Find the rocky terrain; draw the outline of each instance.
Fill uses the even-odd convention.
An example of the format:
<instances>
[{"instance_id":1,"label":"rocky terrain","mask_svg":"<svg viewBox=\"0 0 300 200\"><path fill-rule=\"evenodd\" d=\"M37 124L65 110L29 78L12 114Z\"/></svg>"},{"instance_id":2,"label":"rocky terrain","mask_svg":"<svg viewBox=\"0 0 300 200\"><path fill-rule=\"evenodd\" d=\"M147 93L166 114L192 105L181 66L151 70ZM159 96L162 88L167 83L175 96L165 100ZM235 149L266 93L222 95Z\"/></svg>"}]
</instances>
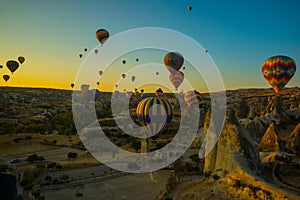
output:
<instances>
[{"instance_id":1,"label":"rocky terrain","mask_svg":"<svg viewBox=\"0 0 300 200\"><path fill-rule=\"evenodd\" d=\"M300 189L300 156L300 88L289 88L284 90L280 96L274 96L272 89L245 89L226 91L227 99L227 112L224 127L217 143L212 150L206 154L204 159L199 159L197 153L205 138L211 118L209 94L202 94L200 108L199 131L187 154L173 164L170 168L174 170L175 176L171 175L167 182L166 190L160 198L170 197L174 199L183 199L187 200L200 199L300 199ZM84 154L84 146L78 140L77 131L73 123L72 106L72 91L64 90L29 88L20 88L0 87L0 133L4 135L13 134L15 138L22 139L19 145L33 145L34 140L40 143L36 147L44 150L46 143L54 148L76 148L81 159ZM96 100L91 106L95 106L99 124L103 127L105 133L113 143L127 151L140 152L140 145L138 140L128 136L118 127L110 109L111 101L111 93L102 93L98 91L90 91L94 92ZM178 101L171 95L166 95L173 106L175 116L168 129L151 140L150 147L151 151L162 147L172 140L178 128L180 117ZM89 102L94 93L87 93L83 100L80 91L74 91L74 106L80 106L81 101ZM132 119L136 121L135 107L139 100L139 95L134 95L130 100L130 112ZM75 162L65 161L59 161L66 166L71 167ZM55 138L64 138L65 144L54 142ZM10 144L18 144L4 141L2 147L8 148ZM121 117L123 108L119 107L118 111ZM43 139L43 137L54 138L50 141ZM94 121L88 127L98 123ZM125 94L119 93L118 95L125 97ZM42 136L32 135L27 135L34 133ZM47 159L47 153L42 155ZM190 179L191 174L196 177ZM52 137L57 134L61 137ZM24 140L28 137L32 140ZM26 135L21 137L21 133ZM15 155L10 155L10 159Z\"/></svg>"}]
</instances>

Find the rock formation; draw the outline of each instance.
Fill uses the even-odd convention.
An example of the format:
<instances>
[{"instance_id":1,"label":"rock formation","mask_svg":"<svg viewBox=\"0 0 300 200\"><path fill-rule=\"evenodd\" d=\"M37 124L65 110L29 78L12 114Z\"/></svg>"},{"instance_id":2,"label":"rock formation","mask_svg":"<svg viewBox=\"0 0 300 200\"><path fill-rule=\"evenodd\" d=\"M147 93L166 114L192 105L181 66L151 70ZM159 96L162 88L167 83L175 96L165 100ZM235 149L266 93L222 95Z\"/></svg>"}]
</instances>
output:
<instances>
[{"instance_id":1,"label":"rock formation","mask_svg":"<svg viewBox=\"0 0 300 200\"><path fill-rule=\"evenodd\" d=\"M279 139L275 130L274 123L271 123L268 128L263 137L262 138L262 139L258 145L259 150L265 152L279 151L280 150L279 143Z\"/></svg>"},{"instance_id":2,"label":"rock formation","mask_svg":"<svg viewBox=\"0 0 300 200\"><path fill-rule=\"evenodd\" d=\"M299 123L292 132L290 136L289 136L287 140L286 145L285 147L293 153L297 155L298 156L300 156L300 123Z\"/></svg>"},{"instance_id":3,"label":"rock formation","mask_svg":"<svg viewBox=\"0 0 300 200\"><path fill-rule=\"evenodd\" d=\"M221 169L228 172L233 172L239 170L247 171L248 172L255 171L258 169L259 159L259 154L257 146L255 142L251 138L244 127L240 124L235 115L235 111L230 111L227 115L224 127L216 145L214 147L205 157L205 161L204 172L213 172ZM207 131L207 125L209 121L209 116L207 116L205 122L205 131Z\"/></svg>"}]
</instances>

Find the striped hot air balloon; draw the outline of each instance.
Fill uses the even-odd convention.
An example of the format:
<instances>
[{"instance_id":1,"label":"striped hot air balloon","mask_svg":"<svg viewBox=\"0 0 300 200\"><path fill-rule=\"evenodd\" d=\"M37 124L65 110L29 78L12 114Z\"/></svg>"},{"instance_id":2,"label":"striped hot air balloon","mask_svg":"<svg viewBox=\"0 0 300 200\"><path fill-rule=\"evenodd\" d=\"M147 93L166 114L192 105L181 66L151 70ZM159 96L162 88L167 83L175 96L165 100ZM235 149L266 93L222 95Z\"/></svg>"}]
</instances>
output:
<instances>
[{"instance_id":1,"label":"striped hot air balloon","mask_svg":"<svg viewBox=\"0 0 300 200\"><path fill-rule=\"evenodd\" d=\"M175 88L177 90L179 86L180 86L184 79L184 73L180 71L175 71L177 72L171 73L170 74L169 78L171 82Z\"/></svg>"},{"instance_id":2,"label":"striped hot air balloon","mask_svg":"<svg viewBox=\"0 0 300 200\"><path fill-rule=\"evenodd\" d=\"M137 116L140 121L146 126L147 131L150 135L154 135L164 130L172 119L172 117L173 113L171 104L165 99L164 98L154 97L148 97L146 98L141 100L138 105L136 111Z\"/></svg>"},{"instance_id":3,"label":"striped hot air balloon","mask_svg":"<svg viewBox=\"0 0 300 200\"><path fill-rule=\"evenodd\" d=\"M287 56L277 55L279 56L274 56L269 58L263 63L262 67L262 71L263 75L268 82L273 88L276 94L279 94L280 92L293 76L295 73L296 69L296 65L295 61L291 58Z\"/></svg>"},{"instance_id":4,"label":"striped hot air balloon","mask_svg":"<svg viewBox=\"0 0 300 200\"><path fill-rule=\"evenodd\" d=\"M193 91L189 91L184 94L184 99L187 105L190 107L198 106L201 100L201 96L199 92L195 90Z\"/></svg>"},{"instance_id":5,"label":"striped hot air balloon","mask_svg":"<svg viewBox=\"0 0 300 200\"><path fill-rule=\"evenodd\" d=\"M103 29L98 29L95 34L97 39L100 43L102 45L104 44L109 37L109 32L107 30Z\"/></svg>"}]
</instances>

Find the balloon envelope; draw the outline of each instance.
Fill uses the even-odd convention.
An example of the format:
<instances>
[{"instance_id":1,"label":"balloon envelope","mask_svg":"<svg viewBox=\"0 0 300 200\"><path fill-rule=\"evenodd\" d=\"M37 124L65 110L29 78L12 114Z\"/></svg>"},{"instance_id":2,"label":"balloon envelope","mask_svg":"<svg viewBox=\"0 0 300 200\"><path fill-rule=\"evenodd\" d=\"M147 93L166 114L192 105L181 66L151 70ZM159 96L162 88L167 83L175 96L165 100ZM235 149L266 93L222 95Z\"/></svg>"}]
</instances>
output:
<instances>
[{"instance_id":1,"label":"balloon envelope","mask_svg":"<svg viewBox=\"0 0 300 200\"><path fill-rule=\"evenodd\" d=\"M189 91L184 94L184 99L186 103L189 107L198 106L201 100L201 96L199 92L195 90L193 91Z\"/></svg>"},{"instance_id":2,"label":"balloon envelope","mask_svg":"<svg viewBox=\"0 0 300 200\"><path fill-rule=\"evenodd\" d=\"M10 76L8 75L3 75L3 79L7 82L10 78Z\"/></svg>"},{"instance_id":3,"label":"balloon envelope","mask_svg":"<svg viewBox=\"0 0 300 200\"><path fill-rule=\"evenodd\" d=\"M99 29L95 32L97 33L95 34L97 39L100 43L102 45L106 42L109 37L109 32L107 30L103 29Z\"/></svg>"},{"instance_id":4,"label":"balloon envelope","mask_svg":"<svg viewBox=\"0 0 300 200\"><path fill-rule=\"evenodd\" d=\"M100 77L103 73L103 71L101 69L99 72Z\"/></svg>"},{"instance_id":5,"label":"balloon envelope","mask_svg":"<svg viewBox=\"0 0 300 200\"><path fill-rule=\"evenodd\" d=\"M136 81L135 80L135 76L132 76L132 82Z\"/></svg>"},{"instance_id":6,"label":"balloon envelope","mask_svg":"<svg viewBox=\"0 0 300 200\"><path fill-rule=\"evenodd\" d=\"M122 74L122 75L123 80L126 76L126 74Z\"/></svg>"},{"instance_id":7,"label":"balloon envelope","mask_svg":"<svg viewBox=\"0 0 300 200\"><path fill-rule=\"evenodd\" d=\"M13 60L8 60L10 61L7 61L6 65L9 70L13 73L14 72L18 69L19 65L19 63L18 62Z\"/></svg>"},{"instance_id":8,"label":"balloon envelope","mask_svg":"<svg viewBox=\"0 0 300 200\"><path fill-rule=\"evenodd\" d=\"M281 93L280 92L283 88L289 81L294 75L296 70L296 65L295 61L291 58L287 56L277 55L279 56L274 56L269 58L263 63L262 67L262 71L263 75L268 82L273 88L276 93L277 94Z\"/></svg>"},{"instance_id":9,"label":"balloon envelope","mask_svg":"<svg viewBox=\"0 0 300 200\"><path fill-rule=\"evenodd\" d=\"M26 59L22 56L20 56L19 55L18 60L20 63L20 64L24 64L23 63L25 60Z\"/></svg>"},{"instance_id":10,"label":"balloon envelope","mask_svg":"<svg viewBox=\"0 0 300 200\"><path fill-rule=\"evenodd\" d=\"M164 59L164 63L167 68L171 73L172 71L170 70L175 70L177 71L182 67L184 60L183 56L179 53L175 52L170 52L166 54L165 53Z\"/></svg>"},{"instance_id":11,"label":"balloon envelope","mask_svg":"<svg viewBox=\"0 0 300 200\"><path fill-rule=\"evenodd\" d=\"M173 113L171 104L165 99L164 98L154 97L148 97L146 98L141 100L138 105L136 111L137 116L140 122L141 121L146 127L146 129L149 134L154 135L164 130L172 119Z\"/></svg>"},{"instance_id":12,"label":"balloon envelope","mask_svg":"<svg viewBox=\"0 0 300 200\"><path fill-rule=\"evenodd\" d=\"M169 77L169 78L171 82L175 88L177 90L179 86L180 86L184 79L184 73L180 71L176 71L175 73L171 73Z\"/></svg>"},{"instance_id":13,"label":"balloon envelope","mask_svg":"<svg viewBox=\"0 0 300 200\"><path fill-rule=\"evenodd\" d=\"M71 88L74 88L74 85L76 84L72 83L70 84Z\"/></svg>"}]
</instances>

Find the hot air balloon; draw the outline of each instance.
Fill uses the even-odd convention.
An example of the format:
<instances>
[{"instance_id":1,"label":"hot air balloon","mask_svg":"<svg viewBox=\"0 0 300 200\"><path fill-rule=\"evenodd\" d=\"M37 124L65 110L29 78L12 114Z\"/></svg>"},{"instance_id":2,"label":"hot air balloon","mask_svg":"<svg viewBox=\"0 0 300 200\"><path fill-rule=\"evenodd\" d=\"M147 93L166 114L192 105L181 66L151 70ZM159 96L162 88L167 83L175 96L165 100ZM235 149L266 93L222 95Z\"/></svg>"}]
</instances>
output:
<instances>
[{"instance_id":1,"label":"hot air balloon","mask_svg":"<svg viewBox=\"0 0 300 200\"><path fill-rule=\"evenodd\" d=\"M123 79L126 77L126 74L123 74L121 75Z\"/></svg>"},{"instance_id":2,"label":"hot air balloon","mask_svg":"<svg viewBox=\"0 0 300 200\"><path fill-rule=\"evenodd\" d=\"M188 6L188 11L191 11L192 9L192 7L190 6Z\"/></svg>"},{"instance_id":3,"label":"hot air balloon","mask_svg":"<svg viewBox=\"0 0 300 200\"><path fill-rule=\"evenodd\" d=\"M159 75L159 72L156 72L156 75Z\"/></svg>"},{"instance_id":4,"label":"hot air balloon","mask_svg":"<svg viewBox=\"0 0 300 200\"><path fill-rule=\"evenodd\" d=\"M139 58L136 58L136 62L140 61L139 60Z\"/></svg>"},{"instance_id":5,"label":"hot air balloon","mask_svg":"<svg viewBox=\"0 0 300 200\"><path fill-rule=\"evenodd\" d=\"M262 71L263 75L268 82L273 88L276 94L279 95L284 86L288 83L295 73L296 69L296 65L295 61L291 58L287 56L277 55L279 56L274 56L269 58L263 63L262 67Z\"/></svg>"},{"instance_id":6,"label":"hot air balloon","mask_svg":"<svg viewBox=\"0 0 300 200\"><path fill-rule=\"evenodd\" d=\"M140 98L143 99L147 98L149 96L145 93L142 93Z\"/></svg>"},{"instance_id":7,"label":"hot air balloon","mask_svg":"<svg viewBox=\"0 0 300 200\"><path fill-rule=\"evenodd\" d=\"M174 70L179 71L179 70L182 66L184 61L184 59L182 55L176 52L170 52L166 54L165 53L164 59L164 63L168 70L172 73Z\"/></svg>"},{"instance_id":8,"label":"hot air balloon","mask_svg":"<svg viewBox=\"0 0 300 200\"><path fill-rule=\"evenodd\" d=\"M183 70L185 70L185 68L187 67L183 66Z\"/></svg>"},{"instance_id":9,"label":"hot air balloon","mask_svg":"<svg viewBox=\"0 0 300 200\"><path fill-rule=\"evenodd\" d=\"M99 42L100 42L101 46L106 42L109 37L109 32L107 30L103 29L100 29L96 31L96 37Z\"/></svg>"},{"instance_id":10,"label":"hot air balloon","mask_svg":"<svg viewBox=\"0 0 300 200\"><path fill-rule=\"evenodd\" d=\"M134 93L130 91L127 91L126 93L126 97L129 98L131 98L132 97ZM126 91L125 89L124 91Z\"/></svg>"},{"instance_id":11,"label":"hot air balloon","mask_svg":"<svg viewBox=\"0 0 300 200\"><path fill-rule=\"evenodd\" d=\"M175 88L177 90L179 86L180 86L184 79L184 73L180 71L173 73L170 74L169 78L171 82Z\"/></svg>"},{"instance_id":12,"label":"hot air balloon","mask_svg":"<svg viewBox=\"0 0 300 200\"><path fill-rule=\"evenodd\" d=\"M160 88L156 90L155 93L157 97L162 97L163 93L163 90Z\"/></svg>"},{"instance_id":13,"label":"hot air balloon","mask_svg":"<svg viewBox=\"0 0 300 200\"><path fill-rule=\"evenodd\" d=\"M100 51L97 49L95 49L94 52L96 54Z\"/></svg>"},{"instance_id":14,"label":"hot air balloon","mask_svg":"<svg viewBox=\"0 0 300 200\"><path fill-rule=\"evenodd\" d=\"M125 64L126 64L126 60L122 60L122 63Z\"/></svg>"},{"instance_id":15,"label":"hot air balloon","mask_svg":"<svg viewBox=\"0 0 300 200\"><path fill-rule=\"evenodd\" d=\"M140 93L144 93L144 89L139 90L142 92Z\"/></svg>"},{"instance_id":16,"label":"hot air balloon","mask_svg":"<svg viewBox=\"0 0 300 200\"><path fill-rule=\"evenodd\" d=\"M79 57L82 58L82 54L79 54Z\"/></svg>"},{"instance_id":17,"label":"hot air balloon","mask_svg":"<svg viewBox=\"0 0 300 200\"><path fill-rule=\"evenodd\" d=\"M102 77L103 72L101 69L99 72L100 77L101 75Z\"/></svg>"},{"instance_id":18,"label":"hot air balloon","mask_svg":"<svg viewBox=\"0 0 300 200\"><path fill-rule=\"evenodd\" d=\"M6 64L7 68L11 71L12 75L13 73L14 72L18 69L19 65L19 63L18 62L13 60L10 60L6 62Z\"/></svg>"},{"instance_id":19,"label":"hot air balloon","mask_svg":"<svg viewBox=\"0 0 300 200\"><path fill-rule=\"evenodd\" d=\"M20 64L24 64L23 63L25 60L26 59L22 56L20 56L19 55L18 60L20 63Z\"/></svg>"},{"instance_id":20,"label":"hot air balloon","mask_svg":"<svg viewBox=\"0 0 300 200\"><path fill-rule=\"evenodd\" d=\"M101 84L99 83L101 82L97 82L97 85Z\"/></svg>"},{"instance_id":21,"label":"hot air balloon","mask_svg":"<svg viewBox=\"0 0 300 200\"><path fill-rule=\"evenodd\" d=\"M195 90L193 91L189 91L184 94L184 99L186 103L189 107L199 106L199 104L201 100L201 96L199 92Z\"/></svg>"},{"instance_id":22,"label":"hot air balloon","mask_svg":"<svg viewBox=\"0 0 300 200\"><path fill-rule=\"evenodd\" d=\"M205 50L205 53L208 53L208 50Z\"/></svg>"},{"instance_id":23,"label":"hot air balloon","mask_svg":"<svg viewBox=\"0 0 300 200\"><path fill-rule=\"evenodd\" d=\"M148 134L152 135L152 136L164 130L172 119L172 117L173 113L171 104L165 99L164 98L154 97L148 97L146 98L141 100L137 106L136 113L138 118L146 127Z\"/></svg>"},{"instance_id":24,"label":"hot air balloon","mask_svg":"<svg viewBox=\"0 0 300 200\"><path fill-rule=\"evenodd\" d=\"M3 78L5 81L6 83L10 78L10 76L5 74L4 76L3 74Z\"/></svg>"},{"instance_id":25,"label":"hot air balloon","mask_svg":"<svg viewBox=\"0 0 300 200\"><path fill-rule=\"evenodd\" d=\"M74 88L75 85L76 84L72 83L70 84L71 88Z\"/></svg>"},{"instance_id":26,"label":"hot air balloon","mask_svg":"<svg viewBox=\"0 0 300 200\"><path fill-rule=\"evenodd\" d=\"M133 83L135 80L135 76L131 76L133 77L131 79Z\"/></svg>"},{"instance_id":27,"label":"hot air balloon","mask_svg":"<svg viewBox=\"0 0 300 200\"><path fill-rule=\"evenodd\" d=\"M0 69L4 68L3 67L3 65L0 65Z\"/></svg>"},{"instance_id":28,"label":"hot air balloon","mask_svg":"<svg viewBox=\"0 0 300 200\"><path fill-rule=\"evenodd\" d=\"M84 48L85 53L87 50L87 48Z\"/></svg>"},{"instance_id":29,"label":"hot air balloon","mask_svg":"<svg viewBox=\"0 0 300 200\"><path fill-rule=\"evenodd\" d=\"M117 89L118 85L118 84L116 84L115 86Z\"/></svg>"}]
</instances>

